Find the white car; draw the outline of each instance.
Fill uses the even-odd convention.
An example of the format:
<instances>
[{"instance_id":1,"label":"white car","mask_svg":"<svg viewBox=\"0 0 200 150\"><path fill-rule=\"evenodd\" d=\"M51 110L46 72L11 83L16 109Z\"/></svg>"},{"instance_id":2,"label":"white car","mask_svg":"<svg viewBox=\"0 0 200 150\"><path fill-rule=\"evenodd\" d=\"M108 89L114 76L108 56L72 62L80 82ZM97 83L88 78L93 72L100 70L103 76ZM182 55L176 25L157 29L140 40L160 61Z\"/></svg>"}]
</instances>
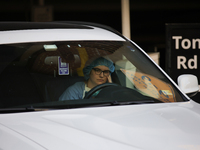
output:
<instances>
[{"instance_id":1,"label":"white car","mask_svg":"<svg viewBox=\"0 0 200 150\"><path fill-rule=\"evenodd\" d=\"M183 75L178 78L179 87L172 80L140 47L111 28L105 26L92 23L76 22L50 22L46 23L20 22L1 22L0 25L0 139L0 150L31 150L35 149L40 150L95 150L200 150L200 105L189 98L189 96L199 91L197 78L192 75ZM99 85L90 91L83 99L67 100L59 101L59 98L67 88L77 82L84 82L83 73L83 69L87 62L97 57L103 57L110 60L114 63L115 67L114 73L111 74L112 82ZM92 93L99 91L99 94L95 98L91 98Z\"/></svg>"}]
</instances>

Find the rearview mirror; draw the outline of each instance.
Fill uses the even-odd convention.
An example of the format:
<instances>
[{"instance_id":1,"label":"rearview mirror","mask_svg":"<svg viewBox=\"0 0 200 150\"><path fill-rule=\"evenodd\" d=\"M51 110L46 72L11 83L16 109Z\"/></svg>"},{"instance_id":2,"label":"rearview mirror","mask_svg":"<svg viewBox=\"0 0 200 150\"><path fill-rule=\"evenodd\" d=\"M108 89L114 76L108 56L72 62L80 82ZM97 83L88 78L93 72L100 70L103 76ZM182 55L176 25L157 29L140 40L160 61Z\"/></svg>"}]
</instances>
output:
<instances>
[{"instance_id":1,"label":"rearview mirror","mask_svg":"<svg viewBox=\"0 0 200 150\"><path fill-rule=\"evenodd\" d=\"M194 96L195 95L199 92L199 89L198 80L196 76L191 74L183 74L185 75L181 75L179 76L177 82L178 80L178 85L182 91L190 97Z\"/></svg>"}]
</instances>

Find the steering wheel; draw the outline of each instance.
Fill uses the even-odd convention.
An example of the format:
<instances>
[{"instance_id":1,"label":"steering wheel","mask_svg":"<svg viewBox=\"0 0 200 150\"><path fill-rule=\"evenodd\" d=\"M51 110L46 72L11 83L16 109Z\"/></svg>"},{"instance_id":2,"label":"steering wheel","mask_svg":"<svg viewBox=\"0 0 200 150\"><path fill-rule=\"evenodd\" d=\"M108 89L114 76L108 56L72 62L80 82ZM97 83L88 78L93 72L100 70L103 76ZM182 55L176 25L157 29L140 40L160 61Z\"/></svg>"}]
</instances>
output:
<instances>
[{"instance_id":1,"label":"steering wheel","mask_svg":"<svg viewBox=\"0 0 200 150\"><path fill-rule=\"evenodd\" d=\"M84 99L88 99L89 98L97 91L101 89L105 88L109 86L120 86L118 84L112 83L106 83L98 85L93 88L85 95Z\"/></svg>"}]
</instances>

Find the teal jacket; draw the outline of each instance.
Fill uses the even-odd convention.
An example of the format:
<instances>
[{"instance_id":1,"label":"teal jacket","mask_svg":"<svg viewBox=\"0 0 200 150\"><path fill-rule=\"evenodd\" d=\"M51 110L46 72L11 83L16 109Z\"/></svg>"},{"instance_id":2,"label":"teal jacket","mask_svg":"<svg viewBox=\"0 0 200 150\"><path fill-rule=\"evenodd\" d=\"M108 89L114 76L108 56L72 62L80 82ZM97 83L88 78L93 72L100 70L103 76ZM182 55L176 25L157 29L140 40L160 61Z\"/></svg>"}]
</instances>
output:
<instances>
[{"instance_id":1,"label":"teal jacket","mask_svg":"<svg viewBox=\"0 0 200 150\"><path fill-rule=\"evenodd\" d=\"M85 90L85 83L83 82L76 82L76 83L65 90L63 94L59 97L59 101L70 100L79 99L83 99L83 93ZM90 97L95 97L100 91L101 90L97 91ZM87 92L88 93L86 90L85 94L85 96Z\"/></svg>"},{"instance_id":2,"label":"teal jacket","mask_svg":"<svg viewBox=\"0 0 200 150\"><path fill-rule=\"evenodd\" d=\"M83 93L85 89L85 83L83 82L76 82L75 84L66 89L63 93L59 98L59 101L69 100L78 99L82 99L83 97Z\"/></svg>"}]
</instances>

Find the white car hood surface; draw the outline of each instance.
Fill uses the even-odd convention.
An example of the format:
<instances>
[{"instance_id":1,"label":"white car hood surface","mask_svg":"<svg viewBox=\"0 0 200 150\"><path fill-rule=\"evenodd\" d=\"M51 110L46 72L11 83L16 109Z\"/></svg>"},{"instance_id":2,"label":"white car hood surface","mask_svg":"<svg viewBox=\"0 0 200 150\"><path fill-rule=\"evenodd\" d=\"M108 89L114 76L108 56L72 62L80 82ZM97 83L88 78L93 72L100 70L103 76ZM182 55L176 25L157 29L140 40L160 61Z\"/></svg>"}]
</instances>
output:
<instances>
[{"instance_id":1,"label":"white car hood surface","mask_svg":"<svg viewBox=\"0 0 200 150\"><path fill-rule=\"evenodd\" d=\"M90 108L67 109L63 110L56 110L22 113L0 114L0 149L16 149L25 150L38 149L60 150L64 149L73 150L200 150L200 106L191 100L190 102L172 103L150 104L119 106L114 106Z\"/></svg>"}]
</instances>

